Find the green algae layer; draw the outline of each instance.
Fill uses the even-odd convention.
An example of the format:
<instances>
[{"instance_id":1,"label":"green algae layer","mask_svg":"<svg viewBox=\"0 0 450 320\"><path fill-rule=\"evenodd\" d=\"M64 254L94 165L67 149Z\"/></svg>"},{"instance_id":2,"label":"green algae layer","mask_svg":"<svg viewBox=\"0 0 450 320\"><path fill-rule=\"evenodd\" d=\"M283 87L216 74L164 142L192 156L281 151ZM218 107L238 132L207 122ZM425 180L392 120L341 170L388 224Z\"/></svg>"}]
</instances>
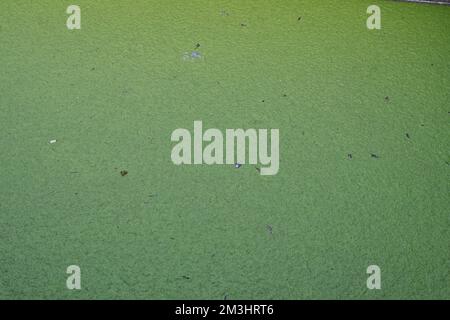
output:
<instances>
[{"instance_id":1,"label":"green algae layer","mask_svg":"<svg viewBox=\"0 0 450 320\"><path fill-rule=\"evenodd\" d=\"M73 3L66 1L2 0L0 4L0 299L359 299L449 299L450 63L450 7L387 1L255 1L143 1L76 1L81 10L81 30L68 30L66 8ZM194 120L202 120L204 128L277 128L280 133L280 170L275 176L261 176L254 165L173 165L171 134L177 128L193 129ZM81 291L66 288L67 266L81 267ZM381 8L381 30L367 29L368 7L374 3ZM381 290L369 290L366 285L369 265L380 266Z\"/></svg>"}]
</instances>

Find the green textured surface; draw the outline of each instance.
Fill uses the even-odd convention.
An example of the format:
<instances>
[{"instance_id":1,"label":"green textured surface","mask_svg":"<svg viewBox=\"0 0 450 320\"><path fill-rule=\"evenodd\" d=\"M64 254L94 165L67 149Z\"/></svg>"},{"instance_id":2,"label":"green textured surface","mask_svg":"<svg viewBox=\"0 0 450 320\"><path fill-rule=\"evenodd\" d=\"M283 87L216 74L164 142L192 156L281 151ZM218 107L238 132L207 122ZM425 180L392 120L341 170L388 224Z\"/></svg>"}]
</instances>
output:
<instances>
[{"instance_id":1,"label":"green textured surface","mask_svg":"<svg viewBox=\"0 0 450 320\"><path fill-rule=\"evenodd\" d=\"M24 1L2 0L0 8L0 298L68 298L223 299L226 294L229 299L382 298L449 298L450 42L450 7L377 1L382 11L382 30L370 32L365 26L369 1L292 1L282 5L277 1L76 1L82 10L82 30L70 31L65 27L67 1ZM170 159L172 130L184 127L192 130L193 120L203 120L204 128L280 128L280 174L262 178L251 165L236 170L231 166L174 166ZM82 291L68 291L65 286L67 265L78 264L82 270ZM382 291L366 290L366 267L372 263L382 267ZM205 59L193 62L182 60L182 53L193 50L197 42ZM129 170L127 177L120 176L120 170ZM273 234L268 233L267 225L273 226Z\"/></svg>"}]
</instances>

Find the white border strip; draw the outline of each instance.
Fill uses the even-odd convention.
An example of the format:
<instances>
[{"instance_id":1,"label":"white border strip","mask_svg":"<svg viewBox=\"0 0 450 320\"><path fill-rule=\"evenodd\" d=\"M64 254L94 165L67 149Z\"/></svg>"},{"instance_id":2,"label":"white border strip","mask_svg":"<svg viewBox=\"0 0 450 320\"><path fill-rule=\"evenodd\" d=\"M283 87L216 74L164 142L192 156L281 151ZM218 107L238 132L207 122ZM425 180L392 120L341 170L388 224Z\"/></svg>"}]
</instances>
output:
<instances>
[{"instance_id":1,"label":"white border strip","mask_svg":"<svg viewBox=\"0 0 450 320\"><path fill-rule=\"evenodd\" d=\"M408 2L417 3L434 4L446 5L450 5L450 2L434 1L418 0L397 0L399 1Z\"/></svg>"}]
</instances>

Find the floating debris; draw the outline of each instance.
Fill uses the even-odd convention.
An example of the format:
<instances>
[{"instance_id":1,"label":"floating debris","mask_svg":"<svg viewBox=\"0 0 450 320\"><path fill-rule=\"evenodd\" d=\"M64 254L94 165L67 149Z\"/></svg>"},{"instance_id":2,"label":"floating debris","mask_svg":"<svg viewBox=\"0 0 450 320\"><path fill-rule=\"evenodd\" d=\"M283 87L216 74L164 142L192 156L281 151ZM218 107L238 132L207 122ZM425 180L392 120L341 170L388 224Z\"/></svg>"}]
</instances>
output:
<instances>
[{"instance_id":1,"label":"floating debris","mask_svg":"<svg viewBox=\"0 0 450 320\"><path fill-rule=\"evenodd\" d=\"M197 51L193 51L191 54L191 58L198 59L196 58L200 58L202 57L201 53Z\"/></svg>"},{"instance_id":2,"label":"floating debris","mask_svg":"<svg viewBox=\"0 0 450 320\"><path fill-rule=\"evenodd\" d=\"M273 227L270 225L266 225L266 228L268 232L272 235L273 233Z\"/></svg>"},{"instance_id":3,"label":"floating debris","mask_svg":"<svg viewBox=\"0 0 450 320\"><path fill-rule=\"evenodd\" d=\"M349 153L347 156L349 157L347 158L351 160L353 158L352 155L352 154Z\"/></svg>"},{"instance_id":4,"label":"floating debris","mask_svg":"<svg viewBox=\"0 0 450 320\"><path fill-rule=\"evenodd\" d=\"M371 153L371 157L377 159L379 159L379 156L375 154Z\"/></svg>"},{"instance_id":5,"label":"floating debris","mask_svg":"<svg viewBox=\"0 0 450 320\"><path fill-rule=\"evenodd\" d=\"M121 176L124 176L128 175L128 171L127 170L123 170L120 172Z\"/></svg>"},{"instance_id":6,"label":"floating debris","mask_svg":"<svg viewBox=\"0 0 450 320\"><path fill-rule=\"evenodd\" d=\"M409 140L410 138L410 137L409 133L406 133L406 136Z\"/></svg>"},{"instance_id":7,"label":"floating debris","mask_svg":"<svg viewBox=\"0 0 450 320\"><path fill-rule=\"evenodd\" d=\"M194 50L195 51L188 52L184 52L182 58L185 61L190 61L203 60L203 58L202 54L198 51Z\"/></svg>"},{"instance_id":8,"label":"floating debris","mask_svg":"<svg viewBox=\"0 0 450 320\"><path fill-rule=\"evenodd\" d=\"M390 100L389 96L386 96L384 99L384 100L387 104Z\"/></svg>"},{"instance_id":9,"label":"floating debris","mask_svg":"<svg viewBox=\"0 0 450 320\"><path fill-rule=\"evenodd\" d=\"M57 141L55 138L54 140L50 140L49 143L51 144L55 144Z\"/></svg>"},{"instance_id":10,"label":"floating debris","mask_svg":"<svg viewBox=\"0 0 450 320\"><path fill-rule=\"evenodd\" d=\"M302 18L300 15L297 20L298 21L300 21Z\"/></svg>"},{"instance_id":11,"label":"floating debris","mask_svg":"<svg viewBox=\"0 0 450 320\"><path fill-rule=\"evenodd\" d=\"M234 166L237 170L239 168L243 165L239 163L235 163Z\"/></svg>"}]
</instances>

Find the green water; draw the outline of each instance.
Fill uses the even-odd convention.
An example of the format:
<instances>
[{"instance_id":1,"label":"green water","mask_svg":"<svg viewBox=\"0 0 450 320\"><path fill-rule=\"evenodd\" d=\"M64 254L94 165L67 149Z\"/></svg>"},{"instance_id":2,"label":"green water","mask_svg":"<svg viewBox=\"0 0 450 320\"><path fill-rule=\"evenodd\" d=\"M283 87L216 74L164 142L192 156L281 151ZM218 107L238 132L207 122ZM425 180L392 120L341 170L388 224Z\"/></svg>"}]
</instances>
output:
<instances>
[{"instance_id":1,"label":"green water","mask_svg":"<svg viewBox=\"0 0 450 320\"><path fill-rule=\"evenodd\" d=\"M366 29L367 8L373 1L258 1L76 1L82 11L81 30L66 30L66 1L1 1L0 10L0 299L65 298L224 299L282 299L341 298L362 299L449 298L450 40L450 7L378 1L382 14L382 30ZM193 120L202 120L205 128L278 128L280 132L280 170L276 176L260 176L253 166L175 166L171 161L171 132L178 128L193 128ZM73 264L82 267L82 291L66 289L66 267ZM368 290L366 268L375 263L382 270L382 290ZM202 59L183 60L184 53L199 51Z\"/></svg>"}]
</instances>

